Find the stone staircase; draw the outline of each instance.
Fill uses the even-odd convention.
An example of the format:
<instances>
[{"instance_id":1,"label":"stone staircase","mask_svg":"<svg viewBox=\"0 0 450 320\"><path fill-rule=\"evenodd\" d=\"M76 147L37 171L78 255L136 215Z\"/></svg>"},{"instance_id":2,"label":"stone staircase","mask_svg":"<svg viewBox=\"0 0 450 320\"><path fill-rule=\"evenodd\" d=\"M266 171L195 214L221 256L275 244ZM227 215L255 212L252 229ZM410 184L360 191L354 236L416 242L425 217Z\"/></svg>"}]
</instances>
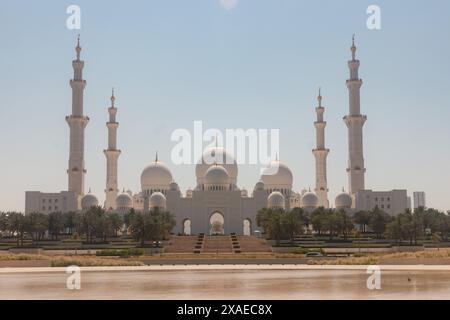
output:
<instances>
[{"instance_id":1,"label":"stone staircase","mask_svg":"<svg viewBox=\"0 0 450 320\"><path fill-rule=\"evenodd\" d=\"M196 236L173 236L165 247L164 252L167 253L177 253L212 254L229 254L252 253L268 253L272 252L272 247L267 243L265 239L259 238L252 236L238 236L234 234L228 235L206 236L203 234Z\"/></svg>"},{"instance_id":2,"label":"stone staircase","mask_svg":"<svg viewBox=\"0 0 450 320\"><path fill-rule=\"evenodd\" d=\"M210 254L228 254L233 253L233 251L232 242L230 236L205 236L204 239L203 247L201 251L201 253Z\"/></svg>"},{"instance_id":3,"label":"stone staircase","mask_svg":"<svg viewBox=\"0 0 450 320\"><path fill-rule=\"evenodd\" d=\"M194 252L196 245L198 241L198 237L196 236L173 236L170 240L164 251L166 253L190 253Z\"/></svg>"},{"instance_id":4,"label":"stone staircase","mask_svg":"<svg viewBox=\"0 0 450 320\"><path fill-rule=\"evenodd\" d=\"M272 252L272 248L270 244L268 244L266 240L262 238L258 238L253 236L236 236L237 240L240 246L240 251L243 253L268 253Z\"/></svg>"}]
</instances>

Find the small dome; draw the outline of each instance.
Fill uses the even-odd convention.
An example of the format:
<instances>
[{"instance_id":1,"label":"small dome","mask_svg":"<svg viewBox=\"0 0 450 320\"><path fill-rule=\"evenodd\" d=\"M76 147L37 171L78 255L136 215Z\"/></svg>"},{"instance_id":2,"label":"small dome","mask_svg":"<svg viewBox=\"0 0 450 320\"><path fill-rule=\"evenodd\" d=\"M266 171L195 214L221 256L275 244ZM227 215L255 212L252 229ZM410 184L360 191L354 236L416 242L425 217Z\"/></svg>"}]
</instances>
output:
<instances>
[{"instance_id":1,"label":"small dome","mask_svg":"<svg viewBox=\"0 0 450 320\"><path fill-rule=\"evenodd\" d=\"M141 184L142 190L149 190L154 188L157 189L168 189L170 185L173 181L172 175L170 171L163 163L159 161L155 161L144 169L141 175Z\"/></svg>"},{"instance_id":2,"label":"small dome","mask_svg":"<svg viewBox=\"0 0 450 320\"><path fill-rule=\"evenodd\" d=\"M340 194L335 198L335 207L339 209L349 209L352 207L352 203L353 201L351 196L347 193L344 192Z\"/></svg>"},{"instance_id":3,"label":"small dome","mask_svg":"<svg viewBox=\"0 0 450 320\"><path fill-rule=\"evenodd\" d=\"M246 189L242 189L244 190L241 190L241 197L248 197L248 191Z\"/></svg>"},{"instance_id":4,"label":"small dome","mask_svg":"<svg viewBox=\"0 0 450 320\"><path fill-rule=\"evenodd\" d=\"M118 195L116 199L116 207L119 208L132 208L132 200L131 196L127 193L122 193Z\"/></svg>"},{"instance_id":5,"label":"small dome","mask_svg":"<svg viewBox=\"0 0 450 320\"><path fill-rule=\"evenodd\" d=\"M293 176L291 170L287 166L283 164L279 161L273 161L268 167L264 169L261 178L262 181L265 185L265 187L274 186L283 186L292 187L293 181Z\"/></svg>"},{"instance_id":6,"label":"small dome","mask_svg":"<svg viewBox=\"0 0 450 320\"><path fill-rule=\"evenodd\" d=\"M285 198L281 192L275 191L270 194L268 198L268 206L269 208L278 209L284 209L285 207Z\"/></svg>"},{"instance_id":7,"label":"small dome","mask_svg":"<svg viewBox=\"0 0 450 320\"><path fill-rule=\"evenodd\" d=\"M229 176L227 170L223 167L218 165L214 165L207 170L205 175L204 180L205 185L219 185L217 186L227 185L229 182Z\"/></svg>"},{"instance_id":8,"label":"small dome","mask_svg":"<svg viewBox=\"0 0 450 320\"><path fill-rule=\"evenodd\" d=\"M264 182L260 181L256 183L254 190L260 191L264 190L265 187Z\"/></svg>"},{"instance_id":9,"label":"small dome","mask_svg":"<svg viewBox=\"0 0 450 320\"><path fill-rule=\"evenodd\" d=\"M178 191L180 190L178 184L176 182L172 182L169 186L170 191Z\"/></svg>"},{"instance_id":10,"label":"small dome","mask_svg":"<svg viewBox=\"0 0 450 320\"><path fill-rule=\"evenodd\" d=\"M186 192L186 197L188 198L192 198L193 194L193 191L190 187Z\"/></svg>"},{"instance_id":11,"label":"small dome","mask_svg":"<svg viewBox=\"0 0 450 320\"><path fill-rule=\"evenodd\" d=\"M89 193L82 197L81 201L81 205L83 210L87 210L91 208L91 207L98 206L99 202L96 196L90 193Z\"/></svg>"},{"instance_id":12,"label":"small dome","mask_svg":"<svg viewBox=\"0 0 450 320\"><path fill-rule=\"evenodd\" d=\"M151 208L156 208L165 209L166 207L166 198L163 194L159 192L155 192L150 196L149 203Z\"/></svg>"},{"instance_id":13,"label":"small dome","mask_svg":"<svg viewBox=\"0 0 450 320\"><path fill-rule=\"evenodd\" d=\"M301 199L302 207L314 208L318 206L318 198L316 194L312 192L308 192L304 194Z\"/></svg>"}]
</instances>

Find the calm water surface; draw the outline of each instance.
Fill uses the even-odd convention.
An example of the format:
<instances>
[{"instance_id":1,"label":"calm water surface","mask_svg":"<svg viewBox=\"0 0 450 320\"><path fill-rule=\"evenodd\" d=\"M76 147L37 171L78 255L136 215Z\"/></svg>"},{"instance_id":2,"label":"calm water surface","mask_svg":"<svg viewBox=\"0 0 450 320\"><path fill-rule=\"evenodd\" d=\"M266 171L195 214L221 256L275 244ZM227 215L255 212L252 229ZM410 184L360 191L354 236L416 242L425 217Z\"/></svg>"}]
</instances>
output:
<instances>
[{"instance_id":1,"label":"calm water surface","mask_svg":"<svg viewBox=\"0 0 450 320\"><path fill-rule=\"evenodd\" d=\"M382 289L370 291L366 286L368 276L364 270L177 270L173 271L104 271L82 272L81 291L65 289L67 276L64 272L21 273L0 273L0 299L199 299L203 300L212 299L450 299L450 271L382 271Z\"/></svg>"}]
</instances>

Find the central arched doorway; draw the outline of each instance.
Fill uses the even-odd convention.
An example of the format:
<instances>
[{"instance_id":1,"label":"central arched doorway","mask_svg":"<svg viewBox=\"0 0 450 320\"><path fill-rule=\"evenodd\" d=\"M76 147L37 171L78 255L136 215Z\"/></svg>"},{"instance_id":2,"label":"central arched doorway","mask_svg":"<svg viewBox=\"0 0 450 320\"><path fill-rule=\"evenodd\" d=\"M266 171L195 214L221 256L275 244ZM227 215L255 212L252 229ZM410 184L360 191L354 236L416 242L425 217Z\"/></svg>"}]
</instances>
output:
<instances>
[{"instance_id":1,"label":"central arched doorway","mask_svg":"<svg viewBox=\"0 0 450 320\"><path fill-rule=\"evenodd\" d=\"M184 219L183 226L183 234L187 236L190 236L191 234L191 221L190 219L186 219L185 221Z\"/></svg>"},{"instance_id":2,"label":"central arched doorway","mask_svg":"<svg viewBox=\"0 0 450 320\"><path fill-rule=\"evenodd\" d=\"M223 215L219 212L215 212L211 215L210 220L210 235L223 235L224 233L224 219Z\"/></svg>"},{"instance_id":3,"label":"central arched doorway","mask_svg":"<svg viewBox=\"0 0 450 320\"><path fill-rule=\"evenodd\" d=\"M243 235L246 236L250 236L252 232L251 229L251 223L250 219L246 219L244 220L243 221Z\"/></svg>"}]
</instances>

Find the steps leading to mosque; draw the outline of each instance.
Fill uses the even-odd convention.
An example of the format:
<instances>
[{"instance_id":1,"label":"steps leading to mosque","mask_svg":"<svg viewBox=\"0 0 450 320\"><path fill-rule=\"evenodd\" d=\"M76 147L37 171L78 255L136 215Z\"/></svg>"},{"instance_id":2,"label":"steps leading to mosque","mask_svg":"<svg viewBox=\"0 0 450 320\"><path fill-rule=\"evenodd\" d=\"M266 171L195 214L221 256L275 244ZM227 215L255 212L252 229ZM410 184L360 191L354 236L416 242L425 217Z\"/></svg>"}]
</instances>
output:
<instances>
[{"instance_id":1,"label":"steps leading to mosque","mask_svg":"<svg viewBox=\"0 0 450 320\"><path fill-rule=\"evenodd\" d=\"M272 252L272 247L268 244L266 240L262 238L258 238L253 236L237 236L236 238L239 243L241 252L245 253Z\"/></svg>"},{"instance_id":2,"label":"steps leading to mosque","mask_svg":"<svg viewBox=\"0 0 450 320\"><path fill-rule=\"evenodd\" d=\"M194 250L198 241L198 237L196 236L175 236L170 238L170 240L164 251L166 253L193 253Z\"/></svg>"},{"instance_id":3,"label":"steps leading to mosque","mask_svg":"<svg viewBox=\"0 0 450 320\"><path fill-rule=\"evenodd\" d=\"M228 254L233 253L232 242L230 236L205 236L204 241L203 248L201 252L202 253Z\"/></svg>"},{"instance_id":4,"label":"steps leading to mosque","mask_svg":"<svg viewBox=\"0 0 450 320\"><path fill-rule=\"evenodd\" d=\"M229 254L252 253L268 253L272 252L272 247L267 243L265 239L259 238L252 236L222 235L224 236L208 236L201 235L197 236L172 236L164 251L166 253L182 253L189 254L193 253L202 254Z\"/></svg>"}]
</instances>

